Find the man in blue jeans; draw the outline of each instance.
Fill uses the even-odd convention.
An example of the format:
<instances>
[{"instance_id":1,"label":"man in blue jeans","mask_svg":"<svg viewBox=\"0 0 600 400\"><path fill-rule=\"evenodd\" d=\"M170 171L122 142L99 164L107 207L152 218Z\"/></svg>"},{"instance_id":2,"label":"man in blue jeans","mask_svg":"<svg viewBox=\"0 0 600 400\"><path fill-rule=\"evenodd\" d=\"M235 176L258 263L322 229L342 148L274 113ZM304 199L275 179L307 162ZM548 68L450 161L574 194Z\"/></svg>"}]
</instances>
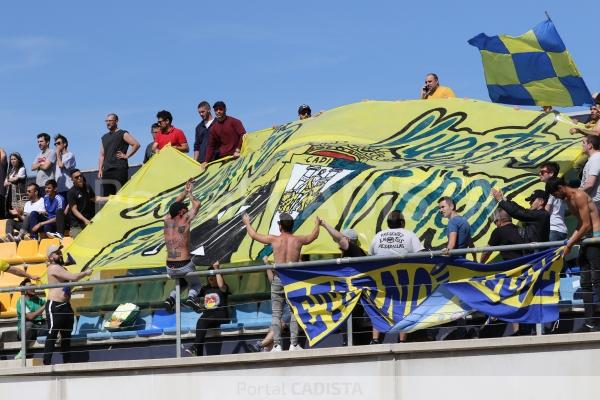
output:
<instances>
[{"instance_id":1,"label":"man in blue jeans","mask_svg":"<svg viewBox=\"0 0 600 400\"><path fill-rule=\"evenodd\" d=\"M299 261L302 247L311 243L318 238L321 221L320 217L316 217L314 229L309 235L299 236L293 235L294 221L293 217L287 213L280 213L278 222L280 235L269 235L259 234L252 226L248 214L243 214L243 222L246 227L247 233L252 239L264 244L272 246L275 264L282 264ZM282 351L281 342L281 323L283 307L285 300L285 296L283 286L275 270L271 286L272 316L272 323L271 327L274 335L273 339L274 343L272 351L276 352ZM297 343L298 331L298 327L296 319L292 316L290 322L291 340L290 351L300 350L303 348Z\"/></svg>"},{"instance_id":2,"label":"man in blue jeans","mask_svg":"<svg viewBox=\"0 0 600 400\"><path fill-rule=\"evenodd\" d=\"M167 250L167 273L170 278L180 278L181 286L182 291L185 287L189 286L188 297L184 303L197 312L201 312L201 307L198 296L201 286L200 277L196 275L194 276L187 276L187 274L197 271L191 259L191 255L189 250L190 234L190 226L193 219L197 214L200 207L200 201L195 198L192 193L193 180L189 179L186 183L183 191L170 206L169 212L164 218L164 231L165 243ZM164 303L166 311L172 312L175 306L175 299L176 293L174 288ZM183 201L187 196L191 204L191 211L188 207Z\"/></svg>"},{"instance_id":3,"label":"man in blue jeans","mask_svg":"<svg viewBox=\"0 0 600 400\"><path fill-rule=\"evenodd\" d=\"M60 238L64 233L64 212L66 205L65 199L61 195L57 193L57 182L53 179L48 179L45 184L45 195L43 199L44 203L45 212L32 211L29 216L28 221L28 230L35 239L39 234L43 233L48 236L56 237L57 232Z\"/></svg>"}]
</instances>

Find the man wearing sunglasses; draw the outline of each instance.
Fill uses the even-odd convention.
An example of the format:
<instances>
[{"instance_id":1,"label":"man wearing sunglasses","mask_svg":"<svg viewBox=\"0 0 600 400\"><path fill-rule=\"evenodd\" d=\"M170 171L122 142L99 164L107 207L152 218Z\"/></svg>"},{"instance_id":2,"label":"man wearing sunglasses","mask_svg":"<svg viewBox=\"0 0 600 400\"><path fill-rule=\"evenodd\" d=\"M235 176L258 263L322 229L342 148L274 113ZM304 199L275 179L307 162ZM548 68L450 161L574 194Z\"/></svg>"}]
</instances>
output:
<instances>
[{"instance_id":1,"label":"man wearing sunglasses","mask_svg":"<svg viewBox=\"0 0 600 400\"><path fill-rule=\"evenodd\" d=\"M67 199L70 211L69 215L70 221L70 236L74 238L88 225L91 224L96 211L96 202L106 202L108 197L97 196L92 188L86 181L84 176L78 168L71 171L71 179L73 182L73 187L67 192Z\"/></svg>"},{"instance_id":2,"label":"man wearing sunglasses","mask_svg":"<svg viewBox=\"0 0 600 400\"><path fill-rule=\"evenodd\" d=\"M70 171L76 167L76 161L73 153L68 150L68 141L66 137L61 134L59 134L54 137L54 143L56 155L56 160L55 179L58 185L57 190L62 197L66 199L68 191L73 185L70 175Z\"/></svg>"},{"instance_id":3,"label":"man wearing sunglasses","mask_svg":"<svg viewBox=\"0 0 600 400\"><path fill-rule=\"evenodd\" d=\"M545 242L549 240L550 222L550 214L545 210L545 206L548 200L548 196L544 190L535 190L530 196L525 199L530 205L529 210L523 207L513 201L505 199L503 194L500 190L492 189L492 195L498 202L499 208L504 209L511 217L520 221L522 226L521 233L525 243L538 242Z\"/></svg>"}]
</instances>

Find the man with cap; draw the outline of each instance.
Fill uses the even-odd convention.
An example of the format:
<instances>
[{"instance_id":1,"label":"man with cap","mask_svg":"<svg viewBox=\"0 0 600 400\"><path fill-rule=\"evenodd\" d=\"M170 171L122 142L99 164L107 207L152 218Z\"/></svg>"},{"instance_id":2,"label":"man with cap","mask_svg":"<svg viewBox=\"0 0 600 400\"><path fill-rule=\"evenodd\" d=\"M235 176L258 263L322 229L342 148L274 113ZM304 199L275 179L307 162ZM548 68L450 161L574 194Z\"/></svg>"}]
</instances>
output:
<instances>
[{"instance_id":1,"label":"man with cap","mask_svg":"<svg viewBox=\"0 0 600 400\"><path fill-rule=\"evenodd\" d=\"M314 229L309 235L293 235L294 219L289 213L280 213L278 224L281 235L260 234L252 227L249 215L245 213L242 218L248 234L252 239L266 245L271 245L273 252L274 260L276 264L282 264L294 262L298 262L300 259L302 247L311 243L318 238L321 219L316 217ZM271 328L274 334L273 341L273 352L282 351L281 344L281 322L285 297L282 283L275 270L271 286L272 318L272 323ZM297 342L298 338L298 324L293 316L290 321L291 343L289 350L293 351L302 349Z\"/></svg>"},{"instance_id":2,"label":"man with cap","mask_svg":"<svg viewBox=\"0 0 600 400\"><path fill-rule=\"evenodd\" d=\"M204 167L209 162L229 156L239 157L243 140L243 136L246 132L244 127L241 121L226 114L226 104L222 101L217 101L213 106L215 113L216 121L212 123L210 130L208 143L206 151L206 157L203 164Z\"/></svg>"},{"instance_id":3,"label":"man with cap","mask_svg":"<svg viewBox=\"0 0 600 400\"><path fill-rule=\"evenodd\" d=\"M570 250L579 240L590 237L595 238L600 237L600 213L588 193L582 190L569 187L562 178L551 178L546 184L546 192L566 202L572 215L577 218L577 228L567 241L563 251L563 257L569 254ZM596 309L600 295L600 244L589 243L581 246L577 263L581 269L581 290L584 303L584 309L585 323L577 332L600 331L600 324L596 317Z\"/></svg>"},{"instance_id":4,"label":"man with cap","mask_svg":"<svg viewBox=\"0 0 600 400\"><path fill-rule=\"evenodd\" d=\"M402 255L417 252L424 250L424 246L415 233L409 230L405 229L405 219L401 211L395 209L387 216L387 222L389 229L384 229L376 234L371 243L369 254L383 256ZM373 328L371 344L380 344L380 332ZM405 342L407 337L407 333L400 333L400 341Z\"/></svg>"},{"instance_id":5,"label":"man with cap","mask_svg":"<svg viewBox=\"0 0 600 400\"><path fill-rule=\"evenodd\" d=\"M193 180L189 179L186 183L183 190L169 207L169 213L164 218L164 231L165 243L167 251L167 273L170 278L179 278L181 283L181 291L189 286L188 297L184 303L198 313L201 309L201 305L198 298L198 294L201 288L200 276L187 276L188 273L196 272L195 264L191 261L191 256L189 248L191 222L197 214L201 204L192 194ZM175 306L176 292L174 288L164 303L167 311L172 312ZM188 207L183 201L187 196L190 200L191 210L188 210Z\"/></svg>"},{"instance_id":6,"label":"man with cap","mask_svg":"<svg viewBox=\"0 0 600 400\"><path fill-rule=\"evenodd\" d=\"M34 344L37 337L42 335L48 322L46 320L43 316L46 301L44 297L39 297L33 288L29 288L25 291L24 295L19 298L16 305L18 323L17 330L17 338L20 340L23 334L21 331L21 312L22 302L25 301L25 329L26 347L29 347ZM32 284L30 278L25 278L20 284L20 286L31 286ZM21 349L14 359L19 359L23 357L23 350Z\"/></svg>"},{"instance_id":7,"label":"man with cap","mask_svg":"<svg viewBox=\"0 0 600 400\"><path fill-rule=\"evenodd\" d=\"M298 111L298 118L301 120L311 118L311 108L307 104L303 104L299 106Z\"/></svg>"},{"instance_id":8,"label":"man with cap","mask_svg":"<svg viewBox=\"0 0 600 400\"><path fill-rule=\"evenodd\" d=\"M341 254L342 257L359 257L368 255L359 245L359 237L357 232L353 229L347 229L343 231L343 233L337 230L326 222L325 220L321 220L321 225L325 228L332 238L338 245L342 253Z\"/></svg>"},{"instance_id":9,"label":"man with cap","mask_svg":"<svg viewBox=\"0 0 600 400\"><path fill-rule=\"evenodd\" d=\"M520 231L525 243L538 242L545 242L549 240L550 224L550 214L544 209L548 199L547 193L543 190L536 190L528 197L524 199L530 203L530 209L525 209L513 201L506 200L500 190L492 189L492 195L498 202L498 206L507 212L511 217L520 221L522 226Z\"/></svg>"},{"instance_id":10,"label":"man with cap","mask_svg":"<svg viewBox=\"0 0 600 400\"><path fill-rule=\"evenodd\" d=\"M70 352L71 332L74 322L74 313L70 303L71 291L70 287L64 287L62 288L52 288L48 290L48 300L45 307L47 321L48 333L45 344L43 362L46 365L51 364L54 349L59 333L61 337L61 352L63 356L63 362L67 363L70 362ZM48 284L54 284L63 283L71 281L78 281L92 274L91 269L77 273L71 273L65 268L65 264L62 253L62 245L52 245L47 248L48 266L47 272Z\"/></svg>"}]
</instances>

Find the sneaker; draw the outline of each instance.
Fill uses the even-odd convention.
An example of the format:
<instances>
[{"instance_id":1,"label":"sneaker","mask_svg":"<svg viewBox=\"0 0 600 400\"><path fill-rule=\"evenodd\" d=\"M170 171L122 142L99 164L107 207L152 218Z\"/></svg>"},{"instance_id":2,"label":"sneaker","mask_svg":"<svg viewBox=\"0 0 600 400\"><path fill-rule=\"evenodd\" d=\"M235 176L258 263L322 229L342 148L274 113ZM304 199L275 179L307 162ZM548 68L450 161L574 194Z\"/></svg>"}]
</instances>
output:
<instances>
[{"instance_id":1,"label":"sneaker","mask_svg":"<svg viewBox=\"0 0 600 400\"><path fill-rule=\"evenodd\" d=\"M17 354L14 359L17 360L22 359L23 357L23 350L20 350Z\"/></svg>"},{"instance_id":2,"label":"sneaker","mask_svg":"<svg viewBox=\"0 0 600 400\"><path fill-rule=\"evenodd\" d=\"M195 297L189 297L185 300L184 304L189 307L193 309L195 312L200 313L202 312L202 306L199 301L197 297L193 296Z\"/></svg>"},{"instance_id":3,"label":"sneaker","mask_svg":"<svg viewBox=\"0 0 600 400\"><path fill-rule=\"evenodd\" d=\"M164 307L167 312L171 313L174 311L175 305L175 301L172 297L168 297L164 302Z\"/></svg>"},{"instance_id":4,"label":"sneaker","mask_svg":"<svg viewBox=\"0 0 600 400\"><path fill-rule=\"evenodd\" d=\"M370 343L368 344L372 345L376 345L381 344L379 340L380 339L373 339L375 338L371 339Z\"/></svg>"},{"instance_id":5,"label":"sneaker","mask_svg":"<svg viewBox=\"0 0 600 400\"><path fill-rule=\"evenodd\" d=\"M250 343L247 345L250 352L261 352L263 349L261 340L258 340L254 343Z\"/></svg>"},{"instance_id":6,"label":"sneaker","mask_svg":"<svg viewBox=\"0 0 600 400\"><path fill-rule=\"evenodd\" d=\"M281 352L282 350L282 349L280 345L274 345L270 352Z\"/></svg>"},{"instance_id":7,"label":"sneaker","mask_svg":"<svg viewBox=\"0 0 600 400\"><path fill-rule=\"evenodd\" d=\"M12 234L8 233L7 235L6 233L5 240L11 242L16 242L17 240Z\"/></svg>"},{"instance_id":8,"label":"sneaker","mask_svg":"<svg viewBox=\"0 0 600 400\"><path fill-rule=\"evenodd\" d=\"M304 349L298 344L294 344L296 345L290 345L289 350L290 351L300 351Z\"/></svg>"},{"instance_id":9,"label":"sneaker","mask_svg":"<svg viewBox=\"0 0 600 400\"><path fill-rule=\"evenodd\" d=\"M64 239L63 238L63 237L60 233L56 232L47 232L46 235L47 237L52 238L58 238L60 240Z\"/></svg>"},{"instance_id":10,"label":"sneaker","mask_svg":"<svg viewBox=\"0 0 600 400\"><path fill-rule=\"evenodd\" d=\"M193 357L197 356L197 347L196 345L192 345L192 346L184 348L184 352L189 356L193 356Z\"/></svg>"}]
</instances>

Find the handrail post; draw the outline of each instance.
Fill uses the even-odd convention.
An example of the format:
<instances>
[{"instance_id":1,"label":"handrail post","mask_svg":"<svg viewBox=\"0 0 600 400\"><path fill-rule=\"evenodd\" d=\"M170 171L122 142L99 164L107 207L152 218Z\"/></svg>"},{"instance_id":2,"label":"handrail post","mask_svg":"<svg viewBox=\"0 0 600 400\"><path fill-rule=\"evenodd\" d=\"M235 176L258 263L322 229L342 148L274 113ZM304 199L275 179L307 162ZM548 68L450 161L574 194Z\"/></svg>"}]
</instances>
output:
<instances>
[{"instance_id":1,"label":"handrail post","mask_svg":"<svg viewBox=\"0 0 600 400\"><path fill-rule=\"evenodd\" d=\"M175 285L175 293L176 295L175 300L176 322L176 358L181 358L181 304L180 306L181 298L181 294L180 279L177 277Z\"/></svg>"},{"instance_id":2,"label":"handrail post","mask_svg":"<svg viewBox=\"0 0 600 400\"><path fill-rule=\"evenodd\" d=\"M26 335L26 314L25 293L25 289L21 292L21 299L20 310L21 318L19 322L20 326L21 336L21 353L22 351L21 366L26 367L27 350Z\"/></svg>"},{"instance_id":3,"label":"handrail post","mask_svg":"<svg viewBox=\"0 0 600 400\"><path fill-rule=\"evenodd\" d=\"M348 347L353 346L353 323L352 318L353 320L353 315L351 312L350 314L347 321L347 345Z\"/></svg>"}]
</instances>

